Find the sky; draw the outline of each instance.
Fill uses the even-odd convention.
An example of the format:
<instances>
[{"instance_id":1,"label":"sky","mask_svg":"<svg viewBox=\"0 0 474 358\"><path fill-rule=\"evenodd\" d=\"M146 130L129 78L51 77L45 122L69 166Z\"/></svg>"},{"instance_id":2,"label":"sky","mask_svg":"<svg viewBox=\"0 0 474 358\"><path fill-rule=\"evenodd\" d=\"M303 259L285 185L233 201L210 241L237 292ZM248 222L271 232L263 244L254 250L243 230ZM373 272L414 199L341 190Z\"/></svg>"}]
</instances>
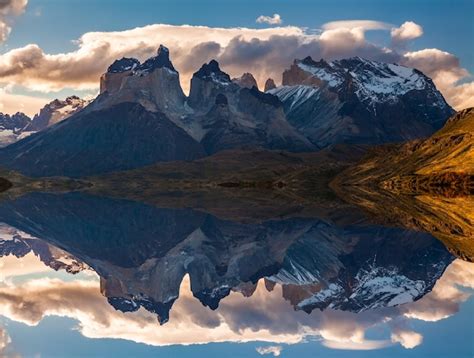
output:
<instances>
[{"instance_id":1,"label":"sky","mask_svg":"<svg viewBox=\"0 0 474 358\"><path fill-rule=\"evenodd\" d=\"M260 85L270 76L278 83L281 79L281 73L296 58L310 56L330 60L358 55L369 59L396 63L420 69L432 78L449 103L458 110L474 104L474 53L471 48L474 37L474 1L408 0L395 1L381 0L336 1L332 0L228 0L224 1L158 0L0 0L0 112L13 113L20 111L32 115L50 100L76 94L82 97L93 97L97 94L100 76L115 59L124 56L136 57L142 61L153 55L160 43L169 46L173 63L180 73L183 90L188 91L191 75L204 63L215 57L230 76L239 76L245 72L253 72Z\"/></svg>"}]
</instances>

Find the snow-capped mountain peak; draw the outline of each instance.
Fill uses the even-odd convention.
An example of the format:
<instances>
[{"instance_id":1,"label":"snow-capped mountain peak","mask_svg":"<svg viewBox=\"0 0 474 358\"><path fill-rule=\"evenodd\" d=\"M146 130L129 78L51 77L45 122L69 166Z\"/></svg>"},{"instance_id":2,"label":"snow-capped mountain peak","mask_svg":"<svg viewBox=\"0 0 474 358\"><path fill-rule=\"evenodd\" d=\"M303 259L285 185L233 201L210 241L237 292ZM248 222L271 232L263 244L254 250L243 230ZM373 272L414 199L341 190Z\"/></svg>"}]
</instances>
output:
<instances>
[{"instance_id":1,"label":"snow-capped mountain peak","mask_svg":"<svg viewBox=\"0 0 474 358\"><path fill-rule=\"evenodd\" d=\"M310 56L302 60L296 60L295 65L300 69L331 88L337 88L345 83L350 82L360 100L366 100L382 102L389 101L397 101L398 97L412 90L421 90L426 89L433 85L430 79L418 70L397 64L393 64L378 62L356 57L328 62L324 60L314 61Z\"/></svg>"},{"instance_id":2,"label":"snow-capped mountain peak","mask_svg":"<svg viewBox=\"0 0 474 358\"><path fill-rule=\"evenodd\" d=\"M39 113L35 115L33 119L26 129L28 131L38 131L42 130L67 118L81 110L91 102L89 100L85 100L73 95L63 100L56 99L44 106Z\"/></svg>"}]
</instances>

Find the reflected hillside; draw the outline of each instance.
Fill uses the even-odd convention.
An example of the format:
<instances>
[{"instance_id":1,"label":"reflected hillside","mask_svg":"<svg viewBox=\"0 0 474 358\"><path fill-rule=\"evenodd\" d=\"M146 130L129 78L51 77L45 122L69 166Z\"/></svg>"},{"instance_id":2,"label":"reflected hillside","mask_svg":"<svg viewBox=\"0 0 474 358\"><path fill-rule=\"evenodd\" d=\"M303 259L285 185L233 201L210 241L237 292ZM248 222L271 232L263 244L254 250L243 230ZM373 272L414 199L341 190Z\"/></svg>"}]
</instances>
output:
<instances>
[{"instance_id":1,"label":"reflected hillside","mask_svg":"<svg viewBox=\"0 0 474 358\"><path fill-rule=\"evenodd\" d=\"M456 256L470 261L474 261L474 109L471 108L460 112L450 118L444 128L426 140L420 140L401 145L386 146L372 150L358 163L339 174L331 185L344 200L362 208L377 221L429 232L442 241Z\"/></svg>"}]
</instances>

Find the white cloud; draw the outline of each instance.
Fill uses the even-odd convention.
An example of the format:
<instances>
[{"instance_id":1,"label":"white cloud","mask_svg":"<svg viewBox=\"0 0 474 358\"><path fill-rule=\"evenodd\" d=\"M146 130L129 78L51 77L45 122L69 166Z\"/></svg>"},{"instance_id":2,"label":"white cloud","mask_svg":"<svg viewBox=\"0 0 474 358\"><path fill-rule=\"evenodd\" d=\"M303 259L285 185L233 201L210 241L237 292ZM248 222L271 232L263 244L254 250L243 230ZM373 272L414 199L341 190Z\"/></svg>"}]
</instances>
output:
<instances>
[{"instance_id":1,"label":"white cloud","mask_svg":"<svg viewBox=\"0 0 474 358\"><path fill-rule=\"evenodd\" d=\"M392 342L396 342L401 344L404 348L408 349L412 349L421 344L423 340L423 336L420 334L416 332L403 330L397 330L393 332L392 333L391 338Z\"/></svg>"},{"instance_id":2,"label":"white cloud","mask_svg":"<svg viewBox=\"0 0 474 358\"><path fill-rule=\"evenodd\" d=\"M283 348L281 347L283 346L268 346L264 347L257 347L256 350L260 355L266 355L270 354L277 357L278 356L280 356Z\"/></svg>"},{"instance_id":3,"label":"white cloud","mask_svg":"<svg viewBox=\"0 0 474 358\"><path fill-rule=\"evenodd\" d=\"M283 23L281 16L279 14L275 14L272 16L266 16L262 15L257 18L256 21L258 23L266 23L272 25L279 25Z\"/></svg>"},{"instance_id":4,"label":"white cloud","mask_svg":"<svg viewBox=\"0 0 474 358\"><path fill-rule=\"evenodd\" d=\"M405 21L400 27L391 29L391 37L394 42L402 42L412 40L422 36L423 34L423 28L419 25L414 22L410 21Z\"/></svg>"}]
</instances>

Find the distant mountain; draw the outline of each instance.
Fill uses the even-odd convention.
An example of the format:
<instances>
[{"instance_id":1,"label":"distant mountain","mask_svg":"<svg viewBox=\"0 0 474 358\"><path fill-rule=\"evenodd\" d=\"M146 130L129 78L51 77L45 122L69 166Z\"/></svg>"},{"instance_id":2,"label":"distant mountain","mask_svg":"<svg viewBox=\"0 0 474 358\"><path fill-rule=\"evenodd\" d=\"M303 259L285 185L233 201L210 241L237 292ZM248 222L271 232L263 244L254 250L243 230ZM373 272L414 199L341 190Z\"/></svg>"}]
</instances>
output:
<instances>
[{"instance_id":1,"label":"distant mountain","mask_svg":"<svg viewBox=\"0 0 474 358\"><path fill-rule=\"evenodd\" d=\"M23 257L30 253L32 253L37 256L46 265L57 271L60 270L64 270L70 273L75 274L88 268L89 267L66 252L46 242L0 222L0 257L12 255L18 258Z\"/></svg>"},{"instance_id":2,"label":"distant mountain","mask_svg":"<svg viewBox=\"0 0 474 358\"><path fill-rule=\"evenodd\" d=\"M19 112L11 116L0 113L0 148L5 147L22 139L25 138L35 132L40 131L69 117L84 108L90 101L84 100L76 96L71 96L63 100L56 99L46 105L31 119L23 113Z\"/></svg>"},{"instance_id":3,"label":"distant mountain","mask_svg":"<svg viewBox=\"0 0 474 358\"><path fill-rule=\"evenodd\" d=\"M371 61L357 57L330 62L316 61L308 57L302 60L295 60L292 66L283 73L282 86L267 91L277 96L282 101L289 122L316 145L325 146L335 142L372 143L399 142L428 136L440 128L454 111L446 102L431 80L420 71L395 64L390 64Z\"/></svg>"},{"instance_id":4,"label":"distant mountain","mask_svg":"<svg viewBox=\"0 0 474 358\"><path fill-rule=\"evenodd\" d=\"M21 112L17 112L17 114L11 115L0 113L0 148L4 147L24 137L22 134L27 126L31 123L31 119L28 116Z\"/></svg>"},{"instance_id":5,"label":"distant mountain","mask_svg":"<svg viewBox=\"0 0 474 358\"><path fill-rule=\"evenodd\" d=\"M31 121L31 120L28 116L21 112L17 112L16 114L12 115L11 115L0 113L0 130L11 130L17 132L23 130Z\"/></svg>"},{"instance_id":6,"label":"distant mountain","mask_svg":"<svg viewBox=\"0 0 474 358\"><path fill-rule=\"evenodd\" d=\"M56 99L44 106L39 113L35 115L30 123L25 128L26 131L40 131L65 119L69 117L84 108L90 101L84 100L76 96L71 96L63 100Z\"/></svg>"}]
</instances>

